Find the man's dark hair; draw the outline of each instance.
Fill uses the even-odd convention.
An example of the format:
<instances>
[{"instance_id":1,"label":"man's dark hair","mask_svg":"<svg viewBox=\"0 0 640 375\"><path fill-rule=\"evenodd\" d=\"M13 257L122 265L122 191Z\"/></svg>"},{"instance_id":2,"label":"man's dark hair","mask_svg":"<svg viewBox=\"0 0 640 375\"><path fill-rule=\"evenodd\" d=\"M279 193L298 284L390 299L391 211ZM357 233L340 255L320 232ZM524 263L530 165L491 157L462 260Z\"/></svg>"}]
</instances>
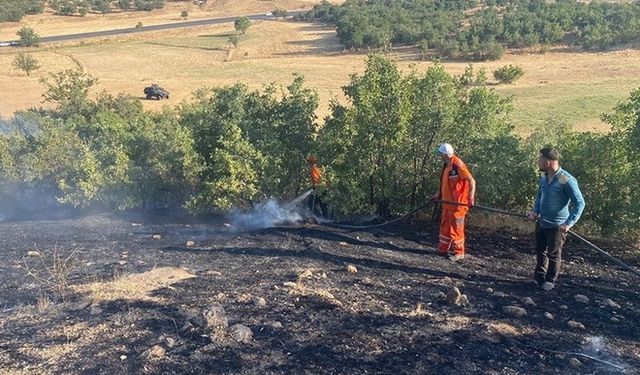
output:
<instances>
[{"instance_id":1,"label":"man's dark hair","mask_svg":"<svg viewBox=\"0 0 640 375\"><path fill-rule=\"evenodd\" d=\"M545 147L540 150L540 152L541 156L549 160L557 161L560 160L560 156L561 156L558 150L554 148L550 147Z\"/></svg>"}]
</instances>

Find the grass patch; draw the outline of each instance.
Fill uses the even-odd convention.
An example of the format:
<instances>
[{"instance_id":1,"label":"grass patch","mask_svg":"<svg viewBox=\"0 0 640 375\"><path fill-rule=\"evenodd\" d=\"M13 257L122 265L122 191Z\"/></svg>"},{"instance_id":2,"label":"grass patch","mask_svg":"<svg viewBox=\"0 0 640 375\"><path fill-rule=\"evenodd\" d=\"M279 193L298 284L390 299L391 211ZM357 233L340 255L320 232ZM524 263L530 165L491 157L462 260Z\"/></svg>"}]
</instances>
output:
<instances>
[{"instance_id":1,"label":"grass patch","mask_svg":"<svg viewBox=\"0 0 640 375\"><path fill-rule=\"evenodd\" d=\"M538 126L548 122L561 123L566 123L578 130L589 131L608 131L608 126L599 119L601 114L610 112L621 101L628 97L629 92L636 86L638 82L622 81L607 81L598 83L588 82L565 82L524 87L500 89L502 93L515 96L514 108L512 118L517 129L526 132L531 130Z\"/></svg>"}]
</instances>

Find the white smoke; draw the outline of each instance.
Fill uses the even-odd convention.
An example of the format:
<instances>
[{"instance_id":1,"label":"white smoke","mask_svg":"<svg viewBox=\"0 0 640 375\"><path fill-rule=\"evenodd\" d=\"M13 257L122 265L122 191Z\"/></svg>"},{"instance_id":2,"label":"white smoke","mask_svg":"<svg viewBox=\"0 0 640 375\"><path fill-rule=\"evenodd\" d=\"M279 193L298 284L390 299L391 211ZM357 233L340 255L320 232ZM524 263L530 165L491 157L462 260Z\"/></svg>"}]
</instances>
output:
<instances>
[{"instance_id":1,"label":"white smoke","mask_svg":"<svg viewBox=\"0 0 640 375\"><path fill-rule=\"evenodd\" d=\"M614 366L610 366L603 364L601 369L606 373L610 372L613 373L620 373L615 369L623 369L624 372L628 367L625 363L623 363L610 352L607 347L607 344L602 336L588 336L583 343L583 353L607 362Z\"/></svg>"},{"instance_id":2,"label":"white smoke","mask_svg":"<svg viewBox=\"0 0 640 375\"><path fill-rule=\"evenodd\" d=\"M299 212L297 206L310 193L307 193L293 201L284 205L280 205L276 200L272 199L254 206L250 212L235 212L230 215L232 224L236 229L253 230L273 227L282 224L287 224L299 222L304 219Z\"/></svg>"}]
</instances>

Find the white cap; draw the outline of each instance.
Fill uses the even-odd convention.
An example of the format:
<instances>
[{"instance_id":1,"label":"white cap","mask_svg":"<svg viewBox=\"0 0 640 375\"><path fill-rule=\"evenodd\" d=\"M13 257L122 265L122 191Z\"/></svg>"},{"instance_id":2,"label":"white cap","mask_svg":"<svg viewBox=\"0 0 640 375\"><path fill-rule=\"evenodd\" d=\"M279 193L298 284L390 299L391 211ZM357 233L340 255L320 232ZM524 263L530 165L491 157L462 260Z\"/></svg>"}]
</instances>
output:
<instances>
[{"instance_id":1,"label":"white cap","mask_svg":"<svg viewBox=\"0 0 640 375\"><path fill-rule=\"evenodd\" d=\"M444 155L452 156L454 154L454 150L452 146L451 145L447 143L444 143L440 145L438 149L438 152Z\"/></svg>"}]
</instances>

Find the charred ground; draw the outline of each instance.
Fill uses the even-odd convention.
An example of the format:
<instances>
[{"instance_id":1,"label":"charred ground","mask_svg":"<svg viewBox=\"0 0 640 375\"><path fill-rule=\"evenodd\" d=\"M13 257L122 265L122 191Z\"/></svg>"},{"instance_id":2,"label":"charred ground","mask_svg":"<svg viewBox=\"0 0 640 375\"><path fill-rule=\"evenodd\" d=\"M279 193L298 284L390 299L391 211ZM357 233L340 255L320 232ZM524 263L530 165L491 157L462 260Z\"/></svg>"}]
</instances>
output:
<instances>
[{"instance_id":1,"label":"charred ground","mask_svg":"<svg viewBox=\"0 0 640 375\"><path fill-rule=\"evenodd\" d=\"M397 374L455 373L462 374L621 373L615 367L578 356L559 354L538 349L584 353L623 367L625 373L635 373L640 366L640 301L636 278L604 260L579 243L570 240L565 247L564 268L557 289L541 293L530 281L535 259L530 236L505 229L491 231L475 227L468 228L469 257L460 265L436 256L432 246L437 240L436 227L403 224L366 231L347 230L312 224L299 224L247 232L237 231L220 221L199 223L176 220L158 223L139 218L96 215L82 218L48 221L0 222L0 247L3 257L0 273L0 372L6 374ZM253 339L246 343L236 342L230 335L214 338L209 327L197 324L197 317L212 306L223 306L230 326L239 323L252 329ZM64 303L59 301L61 295L27 274L28 270L50 276L55 258L69 267ZM640 264L637 250L614 243L601 243L607 250L636 267ZM445 296L457 287L470 303L450 304ZM526 309L526 315L515 316L503 307L514 306ZM569 321L581 323L585 329L569 327Z\"/></svg>"}]
</instances>

